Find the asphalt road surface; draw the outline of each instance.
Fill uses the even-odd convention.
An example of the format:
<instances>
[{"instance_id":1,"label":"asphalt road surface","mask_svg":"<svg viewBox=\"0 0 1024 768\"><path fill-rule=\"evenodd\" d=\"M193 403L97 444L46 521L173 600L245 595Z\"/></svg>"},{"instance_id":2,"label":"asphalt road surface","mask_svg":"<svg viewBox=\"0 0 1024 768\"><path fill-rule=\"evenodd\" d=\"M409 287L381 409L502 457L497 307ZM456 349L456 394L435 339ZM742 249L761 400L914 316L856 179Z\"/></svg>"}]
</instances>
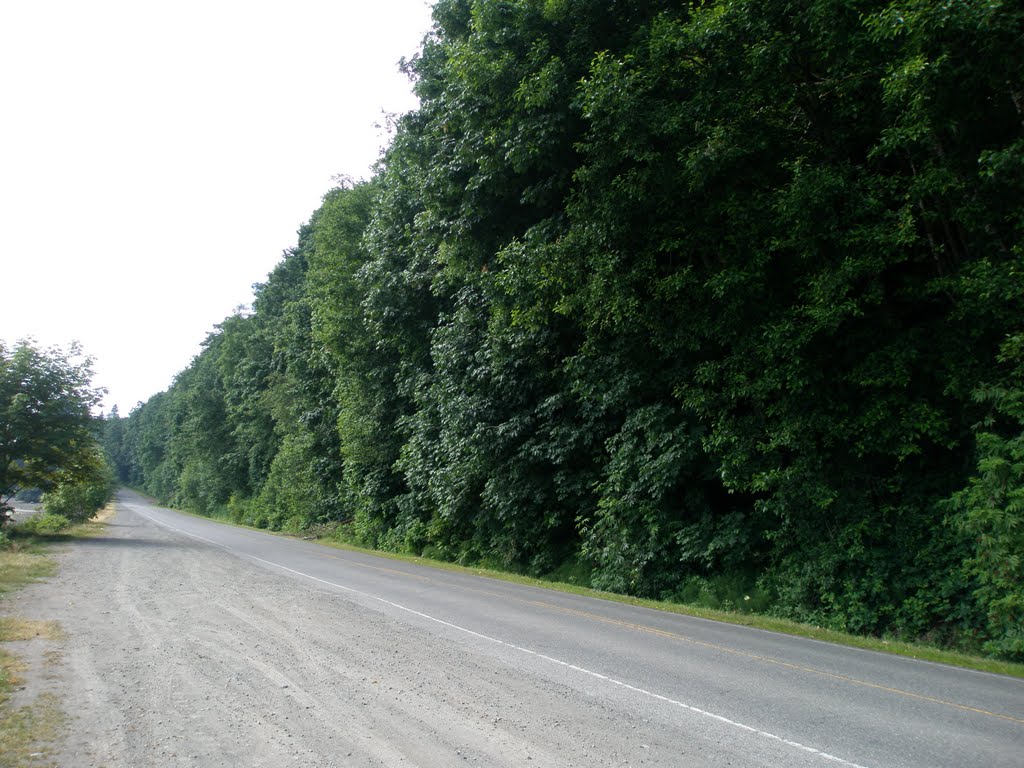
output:
<instances>
[{"instance_id":1,"label":"asphalt road surface","mask_svg":"<svg viewBox=\"0 0 1024 768\"><path fill-rule=\"evenodd\" d=\"M540 768L571 766L812 766L908 768L1024 767L1024 681L424 567L222 525L153 506L138 494L121 492L116 515L102 536L69 546L55 580L29 589L19 609L62 621L66 635L58 679L74 723L59 764L74 766L526 766Z\"/></svg>"}]
</instances>

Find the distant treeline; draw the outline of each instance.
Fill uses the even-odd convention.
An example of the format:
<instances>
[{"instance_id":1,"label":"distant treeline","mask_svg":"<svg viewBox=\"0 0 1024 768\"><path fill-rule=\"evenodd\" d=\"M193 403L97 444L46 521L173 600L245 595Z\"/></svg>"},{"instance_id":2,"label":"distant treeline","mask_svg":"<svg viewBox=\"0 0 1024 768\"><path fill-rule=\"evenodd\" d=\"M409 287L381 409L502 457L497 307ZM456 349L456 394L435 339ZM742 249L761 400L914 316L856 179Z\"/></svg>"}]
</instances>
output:
<instances>
[{"instance_id":1,"label":"distant treeline","mask_svg":"<svg viewBox=\"0 0 1024 768\"><path fill-rule=\"evenodd\" d=\"M440 0L421 52L406 64L422 105L402 118L372 181L333 188L256 295L252 310L226 318L168 390L107 424L107 448L123 480L182 507L272 528L300 529L334 521L363 545L584 580L606 590L761 610L859 633L887 633L1024 659L1024 7L996 0L654 2L650 0Z\"/></svg>"}]
</instances>

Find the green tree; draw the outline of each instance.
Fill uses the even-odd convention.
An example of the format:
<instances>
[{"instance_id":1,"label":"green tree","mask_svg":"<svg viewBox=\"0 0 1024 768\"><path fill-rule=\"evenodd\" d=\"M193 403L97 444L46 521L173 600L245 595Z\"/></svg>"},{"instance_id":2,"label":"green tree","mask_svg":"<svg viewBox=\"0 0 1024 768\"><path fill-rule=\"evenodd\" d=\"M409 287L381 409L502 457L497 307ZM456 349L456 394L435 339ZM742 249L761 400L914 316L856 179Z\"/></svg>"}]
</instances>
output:
<instances>
[{"instance_id":1,"label":"green tree","mask_svg":"<svg viewBox=\"0 0 1024 768\"><path fill-rule=\"evenodd\" d=\"M29 341L20 341L10 348L0 341L0 525L7 521L10 508L9 501L19 488L37 488L47 491L61 484L71 484L91 477L95 445L92 410L102 400L103 390L92 387L92 360L83 356L77 344L65 350L55 346L42 350Z\"/></svg>"},{"instance_id":2,"label":"green tree","mask_svg":"<svg viewBox=\"0 0 1024 768\"><path fill-rule=\"evenodd\" d=\"M41 499L44 510L48 513L61 516L72 522L81 522L90 518L110 501L116 488L115 474L98 443L92 449L81 452L70 466L62 468L56 475L54 486L43 494Z\"/></svg>"},{"instance_id":3,"label":"green tree","mask_svg":"<svg viewBox=\"0 0 1024 768\"><path fill-rule=\"evenodd\" d=\"M372 181L333 188L257 295L253 311L228 318L172 386L125 419L123 468L157 494L210 512L233 504L258 524L299 526L315 520L347 520L362 543L543 572L569 561L587 567L596 586L648 595L686 596L696 582L758 585L775 612L852 631L897 634L970 644L975 634L995 652L1016 654L1012 630L993 617L1018 614L1016 393L1005 367L1024 312L1024 55L1024 9L1001 0L813 0L798 7L786 0L682 4L658 0L439 0L422 53L405 63L421 107L402 117Z\"/></svg>"},{"instance_id":4,"label":"green tree","mask_svg":"<svg viewBox=\"0 0 1024 768\"><path fill-rule=\"evenodd\" d=\"M116 404L108 414L102 417L101 430L99 439L107 461L118 479L128 483L132 473L132 456L130 448L126 443L127 436L126 431L127 427L126 423L127 419L121 417Z\"/></svg>"},{"instance_id":5,"label":"green tree","mask_svg":"<svg viewBox=\"0 0 1024 768\"><path fill-rule=\"evenodd\" d=\"M388 185L387 200L377 198L387 178L397 179L401 171L397 164L393 171L385 168L377 182L342 185L329 192L311 221L312 240L308 275L310 338L309 364L326 373L332 385L328 389L319 388L315 396L318 414L333 416L333 439L328 439L323 419L318 417L318 444L338 452L320 458L340 460L337 490L342 517L353 519L361 541L375 546L397 520L397 500L407 491L394 466L402 444L400 419L410 412L408 400L400 395L397 384L402 359L409 365L418 358L416 327L422 332L430 328L430 313L422 279L411 290L407 282L411 273L400 260L412 239L411 221L419 207L410 193L397 184ZM370 219L376 202L380 215L371 228Z\"/></svg>"}]
</instances>

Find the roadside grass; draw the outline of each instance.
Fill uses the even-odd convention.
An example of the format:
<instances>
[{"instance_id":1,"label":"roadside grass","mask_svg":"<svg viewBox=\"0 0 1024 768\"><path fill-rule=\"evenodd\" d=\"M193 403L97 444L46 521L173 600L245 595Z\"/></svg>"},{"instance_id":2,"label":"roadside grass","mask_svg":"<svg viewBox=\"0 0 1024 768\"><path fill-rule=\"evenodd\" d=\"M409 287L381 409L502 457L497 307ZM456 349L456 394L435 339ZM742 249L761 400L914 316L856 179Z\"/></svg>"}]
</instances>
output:
<instances>
[{"instance_id":1,"label":"roadside grass","mask_svg":"<svg viewBox=\"0 0 1024 768\"><path fill-rule=\"evenodd\" d=\"M9 693L0 688L0 768L40 768L57 765L53 759L56 752L55 744L63 732L65 725L65 718L56 695L51 693L41 693L31 704L15 708L11 707Z\"/></svg>"},{"instance_id":2,"label":"roadside grass","mask_svg":"<svg viewBox=\"0 0 1024 768\"><path fill-rule=\"evenodd\" d=\"M25 641L40 638L55 640L63 639L63 634L58 621L40 621L11 616L0 616L0 642Z\"/></svg>"},{"instance_id":3,"label":"roadside grass","mask_svg":"<svg viewBox=\"0 0 1024 768\"><path fill-rule=\"evenodd\" d=\"M38 768L55 765L56 746L66 727L66 718L57 696L50 692L39 693L29 703L17 704L15 698L23 682L22 676L27 672L25 661L0 645L0 768ZM56 561L46 553L48 545L95 535L102 531L104 522L114 513L109 506L93 520L72 526L55 533L34 533L14 531L0 544L0 610L4 607L3 598L15 590L54 575L57 567ZM0 643L36 640L61 641L64 636L58 622L34 620L3 613L0 617ZM44 662L49 665L58 664L61 653L52 649L43 654Z\"/></svg>"},{"instance_id":4,"label":"roadside grass","mask_svg":"<svg viewBox=\"0 0 1024 768\"><path fill-rule=\"evenodd\" d=\"M337 526L327 526L314 537L307 531L297 534L255 527L236 522L227 516L212 516L176 509L180 513L237 527L283 537L310 540L337 549L361 553L457 573L468 574L529 586L703 619L789 635L871 651L1024 679L1024 664L998 660L916 642L909 642L896 639L856 635L760 613L750 613L709 608L694 604L649 599L602 591L552 578L537 578L486 567L462 565L432 558L356 546L337 536L343 535ZM573 568L552 575L578 577ZM161 503L140 491L135 491L156 504Z\"/></svg>"},{"instance_id":5,"label":"roadside grass","mask_svg":"<svg viewBox=\"0 0 1024 768\"><path fill-rule=\"evenodd\" d=\"M42 548L38 541L15 539L11 543L11 548L0 548L0 598L14 590L53 575L56 569L56 562L42 553Z\"/></svg>"}]
</instances>

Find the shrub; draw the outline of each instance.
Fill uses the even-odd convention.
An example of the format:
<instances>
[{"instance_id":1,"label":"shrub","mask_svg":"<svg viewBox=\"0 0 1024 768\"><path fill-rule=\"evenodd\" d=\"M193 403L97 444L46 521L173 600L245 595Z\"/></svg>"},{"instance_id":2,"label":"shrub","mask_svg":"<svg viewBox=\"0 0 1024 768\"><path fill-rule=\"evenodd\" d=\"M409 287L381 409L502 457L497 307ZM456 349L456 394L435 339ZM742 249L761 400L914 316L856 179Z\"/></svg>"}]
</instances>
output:
<instances>
[{"instance_id":1,"label":"shrub","mask_svg":"<svg viewBox=\"0 0 1024 768\"><path fill-rule=\"evenodd\" d=\"M978 400L993 403L993 415L980 429L977 437L978 453L977 472L968 485L952 497L953 523L973 541L974 551L965 564L967 575L977 581L975 597L985 616L985 651L1013 660L1024 660L1024 508L1024 388L1018 384L1004 387L994 387L977 392ZM1003 347L999 362L1011 364L1014 375L1009 379L1014 382L1024 381L1024 333L1009 337Z\"/></svg>"},{"instance_id":2,"label":"shrub","mask_svg":"<svg viewBox=\"0 0 1024 768\"><path fill-rule=\"evenodd\" d=\"M58 532L69 526L71 522L66 516L49 512L31 517L18 525L19 529L28 533L41 534L53 534Z\"/></svg>"},{"instance_id":3,"label":"shrub","mask_svg":"<svg viewBox=\"0 0 1024 768\"><path fill-rule=\"evenodd\" d=\"M69 521L79 522L87 520L92 517L109 502L113 494L113 483L109 478L100 481L83 483L63 484L44 494L42 502L45 511L49 514L66 517Z\"/></svg>"}]
</instances>

